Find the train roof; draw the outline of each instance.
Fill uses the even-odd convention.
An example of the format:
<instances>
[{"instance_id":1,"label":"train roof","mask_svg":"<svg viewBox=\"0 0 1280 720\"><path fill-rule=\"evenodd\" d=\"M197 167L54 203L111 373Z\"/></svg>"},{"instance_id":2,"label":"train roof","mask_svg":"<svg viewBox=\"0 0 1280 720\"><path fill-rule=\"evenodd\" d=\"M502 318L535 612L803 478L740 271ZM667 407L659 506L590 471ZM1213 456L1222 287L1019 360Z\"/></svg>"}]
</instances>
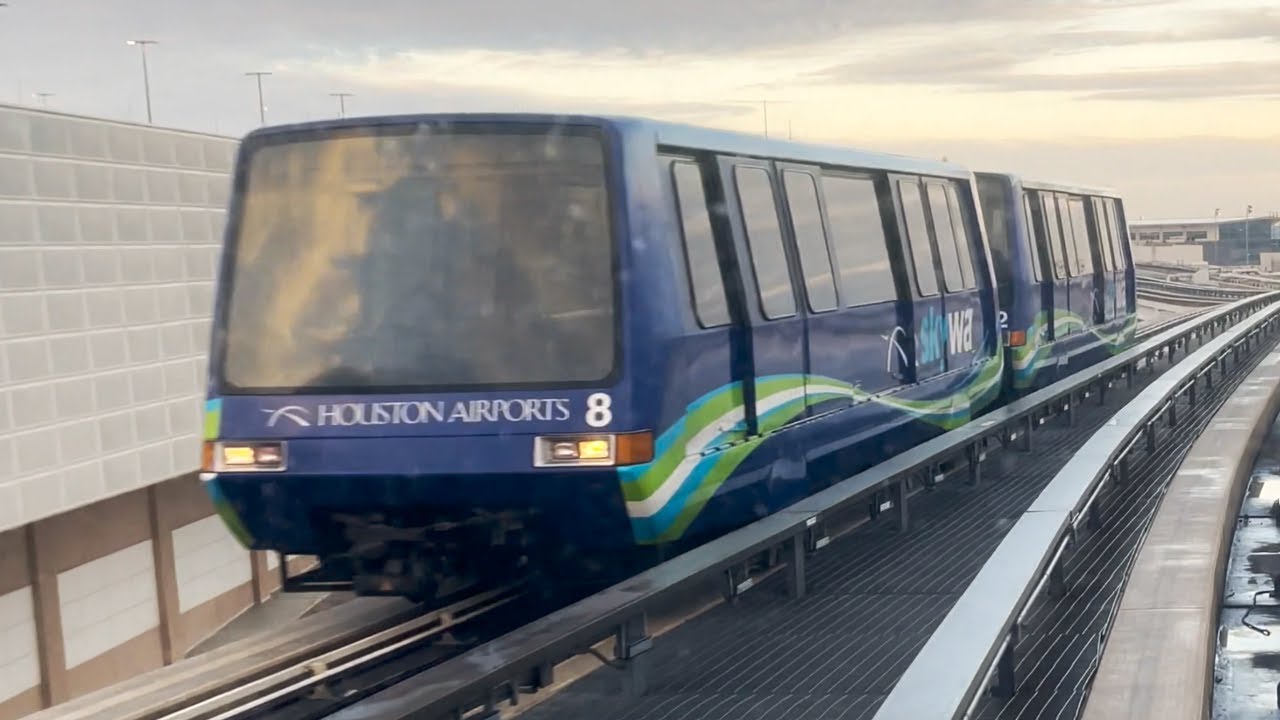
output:
<instances>
[{"instance_id":1,"label":"train roof","mask_svg":"<svg viewBox=\"0 0 1280 720\"><path fill-rule=\"evenodd\" d=\"M1116 189L1103 186L1092 186L1070 181L1057 181L1029 178L1017 173L994 171L976 171L977 175L992 175L1001 176L1026 188L1074 194L1110 197L1118 199L1122 198Z\"/></svg>"},{"instance_id":2,"label":"train roof","mask_svg":"<svg viewBox=\"0 0 1280 720\"><path fill-rule=\"evenodd\" d=\"M324 120L260 128L249 133L244 140L284 133L419 123L491 123L520 122L573 124L610 127L623 134L651 137L656 144L676 148L700 149L729 154L765 157L808 163L968 178L972 173L963 166L953 163L857 149L839 145L810 143L763 137L751 134L627 116L535 113L435 113L374 116Z\"/></svg>"}]
</instances>

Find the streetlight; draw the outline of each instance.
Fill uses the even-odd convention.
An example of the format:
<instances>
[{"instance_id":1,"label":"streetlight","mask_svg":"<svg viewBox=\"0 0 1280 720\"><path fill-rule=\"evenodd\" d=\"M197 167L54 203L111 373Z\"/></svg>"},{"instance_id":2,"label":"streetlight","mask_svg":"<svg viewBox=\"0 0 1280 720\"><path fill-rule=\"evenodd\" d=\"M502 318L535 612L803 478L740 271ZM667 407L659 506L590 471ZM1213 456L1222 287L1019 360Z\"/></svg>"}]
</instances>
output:
<instances>
[{"instance_id":1,"label":"streetlight","mask_svg":"<svg viewBox=\"0 0 1280 720\"><path fill-rule=\"evenodd\" d=\"M260 71L256 72L245 72L246 76L256 76L258 95L258 103L260 115L260 120L261 124L265 125L265 106L263 98L262 77L271 75L271 72L265 72Z\"/></svg>"},{"instance_id":2,"label":"streetlight","mask_svg":"<svg viewBox=\"0 0 1280 720\"><path fill-rule=\"evenodd\" d=\"M32 94L39 99L42 107L48 107L47 98L54 96L54 93L42 92L37 92Z\"/></svg>"},{"instance_id":3,"label":"streetlight","mask_svg":"<svg viewBox=\"0 0 1280 720\"><path fill-rule=\"evenodd\" d=\"M769 108L770 104L789 104L802 101L761 99L741 99L739 100L726 100L723 102L729 102L747 104L758 104L762 111L764 137L769 138ZM790 128L788 132L790 134Z\"/></svg>"},{"instance_id":4,"label":"streetlight","mask_svg":"<svg viewBox=\"0 0 1280 720\"><path fill-rule=\"evenodd\" d=\"M127 45L139 47L141 52L142 65L144 80L144 90L146 103L148 124L153 124L152 112L149 85L149 77L146 54L146 46L157 44L159 41L140 39L133 39L125 41Z\"/></svg>"},{"instance_id":5,"label":"streetlight","mask_svg":"<svg viewBox=\"0 0 1280 720\"><path fill-rule=\"evenodd\" d=\"M354 95L350 93L337 92L339 93L330 93L330 96L338 98L340 107L340 118L345 118L345 98L354 97Z\"/></svg>"},{"instance_id":6,"label":"streetlight","mask_svg":"<svg viewBox=\"0 0 1280 720\"><path fill-rule=\"evenodd\" d=\"M1248 204L1246 210L1244 231L1245 229L1245 237L1246 265L1250 264L1249 258L1250 254L1249 239L1249 221L1253 209L1251 204Z\"/></svg>"}]
</instances>

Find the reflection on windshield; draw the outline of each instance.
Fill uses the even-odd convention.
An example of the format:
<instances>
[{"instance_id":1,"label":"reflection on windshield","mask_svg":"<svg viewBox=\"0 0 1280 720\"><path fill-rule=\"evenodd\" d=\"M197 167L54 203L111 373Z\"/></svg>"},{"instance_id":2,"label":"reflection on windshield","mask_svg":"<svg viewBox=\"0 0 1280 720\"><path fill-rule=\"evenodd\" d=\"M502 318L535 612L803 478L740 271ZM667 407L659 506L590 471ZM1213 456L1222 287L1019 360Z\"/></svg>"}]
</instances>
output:
<instances>
[{"instance_id":1,"label":"reflection on windshield","mask_svg":"<svg viewBox=\"0 0 1280 720\"><path fill-rule=\"evenodd\" d=\"M613 302L612 261L601 144L593 137L557 134L473 134L417 132L413 134L333 138L276 144L259 149L251 160L235 250L223 377L239 388L368 387L547 383L601 380L613 366Z\"/></svg>"}]
</instances>

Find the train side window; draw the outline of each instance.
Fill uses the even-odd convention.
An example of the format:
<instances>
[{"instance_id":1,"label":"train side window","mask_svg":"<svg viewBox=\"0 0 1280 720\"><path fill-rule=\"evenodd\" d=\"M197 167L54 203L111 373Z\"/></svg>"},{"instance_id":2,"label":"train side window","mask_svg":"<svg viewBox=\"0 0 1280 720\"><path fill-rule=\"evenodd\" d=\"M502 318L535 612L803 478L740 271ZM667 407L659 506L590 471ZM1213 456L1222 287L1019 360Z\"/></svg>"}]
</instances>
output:
<instances>
[{"instance_id":1,"label":"train side window","mask_svg":"<svg viewBox=\"0 0 1280 720\"><path fill-rule=\"evenodd\" d=\"M1101 198L1091 197L1091 202L1096 226L1100 235L1099 244L1104 270L1111 273L1115 268L1113 254L1114 245L1111 239L1110 221L1105 212L1105 207Z\"/></svg>"},{"instance_id":2,"label":"train side window","mask_svg":"<svg viewBox=\"0 0 1280 720\"><path fill-rule=\"evenodd\" d=\"M923 199L918 181L899 180L898 185L908 238L908 243L915 273L918 291L922 297L937 295L939 291L931 250Z\"/></svg>"},{"instance_id":3,"label":"train side window","mask_svg":"<svg viewBox=\"0 0 1280 720\"><path fill-rule=\"evenodd\" d=\"M973 245L969 237L967 229L966 215L961 207L955 183L948 183L945 188L953 232L955 238L962 277L965 289L972 289L977 287L973 263Z\"/></svg>"},{"instance_id":4,"label":"train side window","mask_svg":"<svg viewBox=\"0 0 1280 720\"><path fill-rule=\"evenodd\" d=\"M1128 262L1124 250L1124 243L1128 242L1126 235L1126 229L1120 221L1119 208L1119 201L1112 198L1104 198L1104 203L1107 209L1107 215L1110 220L1113 229L1112 236L1113 247L1116 261L1116 270L1123 270L1128 268Z\"/></svg>"},{"instance_id":5,"label":"train side window","mask_svg":"<svg viewBox=\"0 0 1280 720\"><path fill-rule=\"evenodd\" d=\"M1043 281L1044 277L1041 262L1041 250L1043 246L1043 241L1037 233L1035 223L1031 197L1024 192L1022 199L1023 203L1024 221L1026 225L1026 232L1030 247L1030 253L1034 276L1037 281Z\"/></svg>"},{"instance_id":6,"label":"train side window","mask_svg":"<svg viewBox=\"0 0 1280 720\"><path fill-rule=\"evenodd\" d=\"M699 166L694 162L672 162L671 169L675 191L674 195L679 213L684 250L696 317L702 327L709 328L728 324L730 320L721 270L718 262L712 226Z\"/></svg>"},{"instance_id":7,"label":"train side window","mask_svg":"<svg viewBox=\"0 0 1280 720\"><path fill-rule=\"evenodd\" d=\"M930 212L932 218L945 287L948 292L962 291L965 287L958 257L955 238L944 186L935 182L926 182L926 189Z\"/></svg>"},{"instance_id":8,"label":"train side window","mask_svg":"<svg viewBox=\"0 0 1280 720\"><path fill-rule=\"evenodd\" d=\"M1090 236L1083 199L1078 197L1072 197L1067 201L1073 228L1073 236L1077 258L1077 265L1080 276L1092 273L1094 266L1092 248L1094 244Z\"/></svg>"},{"instance_id":9,"label":"train side window","mask_svg":"<svg viewBox=\"0 0 1280 720\"><path fill-rule=\"evenodd\" d=\"M873 179L823 174L822 189L836 264L839 269L841 290L845 305L851 307L893 300L898 297L888 250L887 237L882 218L875 185Z\"/></svg>"},{"instance_id":10,"label":"train side window","mask_svg":"<svg viewBox=\"0 0 1280 720\"><path fill-rule=\"evenodd\" d=\"M788 317L796 313L795 298L784 248L770 174L763 168L738 165L735 169L735 179L747 242L764 316L769 319Z\"/></svg>"},{"instance_id":11,"label":"train side window","mask_svg":"<svg viewBox=\"0 0 1280 720\"><path fill-rule=\"evenodd\" d=\"M810 309L816 312L834 310L837 306L836 287L814 178L811 174L795 171L786 171L783 175L786 196Z\"/></svg>"},{"instance_id":12,"label":"train side window","mask_svg":"<svg viewBox=\"0 0 1280 720\"><path fill-rule=\"evenodd\" d=\"M1070 209L1067 203L1067 197L1060 195L1054 195L1061 231L1061 238L1065 249L1066 267L1070 277L1076 277L1080 275L1079 269L1080 265L1077 252L1077 246L1075 242Z\"/></svg>"},{"instance_id":13,"label":"train side window","mask_svg":"<svg viewBox=\"0 0 1280 720\"><path fill-rule=\"evenodd\" d=\"M1065 279L1069 277L1067 270L1067 262L1064 254L1059 227L1058 210L1052 194L1044 193L1039 195L1042 202L1045 236L1049 246L1055 279Z\"/></svg>"}]
</instances>

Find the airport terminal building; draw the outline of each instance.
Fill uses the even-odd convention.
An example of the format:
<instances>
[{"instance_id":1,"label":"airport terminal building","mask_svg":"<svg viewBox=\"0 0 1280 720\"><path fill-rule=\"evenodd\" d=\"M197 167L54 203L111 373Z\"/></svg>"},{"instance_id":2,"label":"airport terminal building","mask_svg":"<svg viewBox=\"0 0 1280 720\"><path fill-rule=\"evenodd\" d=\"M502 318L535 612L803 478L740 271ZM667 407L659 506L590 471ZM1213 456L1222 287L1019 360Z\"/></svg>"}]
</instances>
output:
<instances>
[{"instance_id":1,"label":"airport terminal building","mask_svg":"<svg viewBox=\"0 0 1280 720\"><path fill-rule=\"evenodd\" d=\"M1146 245L1171 244L1202 244L1204 261L1213 265L1234 265L1257 264L1261 253L1280 251L1280 216L1272 214L1258 217L1157 220L1146 221L1138 220L1129 222L1130 235L1132 243Z\"/></svg>"}]
</instances>

